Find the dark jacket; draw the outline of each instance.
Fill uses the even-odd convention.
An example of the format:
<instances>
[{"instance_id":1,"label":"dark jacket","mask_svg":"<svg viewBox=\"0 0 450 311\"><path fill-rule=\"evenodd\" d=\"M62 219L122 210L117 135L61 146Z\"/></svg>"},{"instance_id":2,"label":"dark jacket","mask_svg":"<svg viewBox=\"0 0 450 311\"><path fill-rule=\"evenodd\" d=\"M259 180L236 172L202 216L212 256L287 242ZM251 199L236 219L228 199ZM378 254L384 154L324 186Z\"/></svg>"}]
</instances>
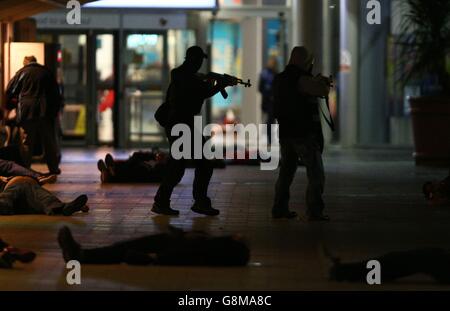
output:
<instances>
[{"instance_id":1,"label":"dark jacket","mask_svg":"<svg viewBox=\"0 0 450 311\"><path fill-rule=\"evenodd\" d=\"M279 135L280 139L287 138L292 138L303 139L315 133L321 132L320 117L319 113L318 100L316 97L303 93L299 92L299 80L302 75L307 75L311 76L311 74L302 71L294 65L288 65L285 70L276 76L274 80L274 105L275 115L279 124Z\"/></svg>"},{"instance_id":2,"label":"dark jacket","mask_svg":"<svg viewBox=\"0 0 450 311\"><path fill-rule=\"evenodd\" d=\"M17 99L17 123L21 123L39 118L46 117L54 118L60 109L61 103L61 97L59 88L56 79L50 70L45 66L35 63L30 63L18 71L8 84L6 92L8 102L15 98Z\"/></svg>"},{"instance_id":3,"label":"dark jacket","mask_svg":"<svg viewBox=\"0 0 450 311\"><path fill-rule=\"evenodd\" d=\"M169 128L175 124L182 123L190 125L193 125L194 116L200 114L204 100L210 96L212 86L208 83L202 80L199 76L188 69L184 64L179 67L172 70L171 73L171 82L168 91L167 101L169 105L168 122L168 126Z\"/></svg>"},{"instance_id":4,"label":"dark jacket","mask_svg":"<svg viewBox=\"0 0 450 311\"><path fill-rule=\"evenodd\" d=\"M273 81L276 73L270 69L268 68L264 68L260 75L258 89L262 96L262 108L263 112L271 114L273 113Z\"/></svg>"}]
</instances>

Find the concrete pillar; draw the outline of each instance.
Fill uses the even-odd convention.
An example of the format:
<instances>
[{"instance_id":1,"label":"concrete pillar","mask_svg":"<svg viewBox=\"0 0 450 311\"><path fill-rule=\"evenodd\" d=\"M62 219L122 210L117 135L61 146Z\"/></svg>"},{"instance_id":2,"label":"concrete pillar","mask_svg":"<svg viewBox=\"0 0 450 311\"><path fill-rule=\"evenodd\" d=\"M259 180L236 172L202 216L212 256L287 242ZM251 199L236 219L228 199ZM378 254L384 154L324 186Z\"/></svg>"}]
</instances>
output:
<instances>
[{"instance_id":1,"label":"concrete pillar","mask_svg":"<svg viewBox=\"0 0 450 311\"><path fill-rule=\"evenodd\" d=\"M292 43L291 48L300 45L304 45L314 53L316 57L315 72L321 72L322 68L323 39L323 26L322 19L323 11L322 9L323 5L322 0L293 0L292 5L292 37Z\"/></svg>"},{"instance_id":2,"label":"concrete pillar","mask_svg":"<svg viewBox=\"0 0 450 311\"><path fill-rule=\"evenodd\" d=\"M328 75L332 74L333 70L332 65L332 53L336 53L337 47L332 46L332 34L331 29L333 16L331 16L332 12L330 8L331 0L322 0L322 72L324 75Z\"/></svg>"},{"instance_id":3,"label":"concrete pillar","mask_svg":"<svg viewBox=\"0 0 450 311\"><path fill-rule=\"evenodd\" d=\"M262 59L263 55L262 51L263 43L263 25L262 18L258 17L248 17L243 19L241 23L242 39L242 79L251 79L253 86L250 88L243 88L241 122L245 124L253 123L257 124L261 124L261 109L260 105L261 99L257 86L259 75L262 69Z\"/></svg>"},{"instance_id":4,"label":"concrete pillar","mask_svg":"<svg viewBox=\"0 0 450 311\"><path fill-rule=\"evenodd\" d=\"M358 131L358 96L359 78L358 69L359 61L358 57L359 51L359 33L358 31L360 14L360 5L359 1L349 0L340 0L340 40L341 68L339 76L339 124L340 142L342 146L347 147L353 146L357 143Z\"/></svg>"},{"instance_id":5,"label":"concrete pillar","mask_svg":"<svg viewBox=\"0 0 450 311\"><path fill-rule=\"evenodd\" d=\"M382 20L380 25L372 25L368 24L365 18L368 12L365 1L361 2L360 10L361 14L360 22L359 67L360 84L359 91L359 132L358 143L366 145L387 143L389 135L388 131L389 125L388 114L386 70L387 54L387 38L390 32L390 0L380 0L381 6Z\"/></svg>"},{"instance_id":6,"label":"concrete pillar","mask_svg":"<svg viewBox=\"0 0 450 311\"><path fill-rule=\"evenodd\" d=\"M332 44L332 33L331 29L334 16L330 16L335 12L330 12L331 0L292 0L292 26L292 44L291 48L295 46L302 45L306 46L315 54L316 58L314 69L314 74L321 73L328 76L332 74L334 70L332 65L333 53L338 53L338 47ZM332 142L333 134L326 122L323 119L323 132L326 143ZM326 111L325 105L321 102L323 111Z\"/></svg>"}]
</instances>

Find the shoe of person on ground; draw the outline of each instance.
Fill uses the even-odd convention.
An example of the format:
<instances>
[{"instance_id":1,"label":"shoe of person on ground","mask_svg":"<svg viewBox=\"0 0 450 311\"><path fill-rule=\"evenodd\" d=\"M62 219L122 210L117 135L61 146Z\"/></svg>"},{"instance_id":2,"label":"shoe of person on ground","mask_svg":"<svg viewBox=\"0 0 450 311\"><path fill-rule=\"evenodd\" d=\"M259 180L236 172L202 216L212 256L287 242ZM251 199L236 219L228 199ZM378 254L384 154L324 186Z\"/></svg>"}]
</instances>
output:
<instances>
[{"instance_id":1,"label":"shoe of person on ground","mask_svg":"<svg viewBox=\"0 0 450 311\"><path fill-rule=\"evenodd\" d=\"M56 175L52 174L54 175L43 175L39 176L37 182L38 180L39 185L50 184L52 184L56 182L57 180L57 175Z\"/></svg>"},{"instance_id":2,"label":"shoe of person on ground","mask_svg":"<svg viewBox=\"0 0 450 311\"><path fill-rule=\"evenodd\" d=\"M100 177L102 183L106 183L110 182L111 178L110 174L108 170L104 161L103 160L99 160L97 163L97 167L101 174Z\"/></svg>"},{"instance_id":3,"label":"shoe of person on ground","mask_svg":"<svg viewBox=\"0 0 450 311\"><path fill-rule=\"evenodd\" d=\"M108 170L113 177L115 174L115 161L112 155L108 153L105 157L105 163Z\"/></svg>"},{"instance_id":4,"label":"shoe of person on ground","mask_svg":"<svg viewBox=\"0 0 450 311\"><path fill-rule=\"evenodd\" d=\"M62 213L65 216L70 216L77 212L81 212L79 211L85 212L89 211L89 209L86 204L87 204L88 198L86 195L81 195L69 203L65 203L63 208Z\"/></svg>"},{"instance_id":5,"label":"shoe of person on ground","mask_svg":"<svg viewBox=\"0 0 450 311\"><path fill-rule=\"evenodd\" d=\"M0 248L3 248L0 251L0 268L5 268L9 269L13 267L13 263L16 261L23 263L31 263L36 258L36 254L32 251L15 247L9 245L5 242L0 239Z\"/></svg>"},{"instance_id":6,"label":"shoe of person on ground","mask_svg":"<svg viewBox=\"0 0 450 311\"><path fill-rule=\"evenodd\" d=\"M31 263L36 258L36 254L32 251L24 249L9 246L4 249L4 252L8 253L12 257L14 261L18 261L22 263Z\"/></svg>"}]
</instances>

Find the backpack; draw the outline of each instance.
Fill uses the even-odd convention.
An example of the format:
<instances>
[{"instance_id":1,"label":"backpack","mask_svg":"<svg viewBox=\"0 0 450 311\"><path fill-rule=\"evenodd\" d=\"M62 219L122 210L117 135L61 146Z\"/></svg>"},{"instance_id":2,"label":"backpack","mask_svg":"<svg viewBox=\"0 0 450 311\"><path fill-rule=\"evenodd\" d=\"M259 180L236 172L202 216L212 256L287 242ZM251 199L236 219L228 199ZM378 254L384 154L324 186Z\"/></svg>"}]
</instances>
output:
<instances>
[{"instance_id":1,"label":"backpack","mask_svg":"<svg viewBox=\"0 0 450 311\"><path fill-rule=\"evenodd\" d=\"M169 120L170 106L169 101L169 97L171 86L170 84L169 87L167 91L165 100L158 108L155 112L154 117L157 122L163 127L167 127Z\"/></svg>"}]
</instances>

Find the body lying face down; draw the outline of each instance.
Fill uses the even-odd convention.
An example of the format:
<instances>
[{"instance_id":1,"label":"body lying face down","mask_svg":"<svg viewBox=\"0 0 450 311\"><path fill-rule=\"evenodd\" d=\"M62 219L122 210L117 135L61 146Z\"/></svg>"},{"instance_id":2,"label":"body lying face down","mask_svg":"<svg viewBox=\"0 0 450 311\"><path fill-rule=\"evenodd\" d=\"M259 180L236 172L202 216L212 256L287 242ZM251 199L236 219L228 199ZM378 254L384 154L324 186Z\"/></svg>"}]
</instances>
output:
<instances>
[{"instance_id":1,"label":"body lying face down","mask_svg":"<svg viewBox=\"0 0 450 311\"><path fill-rule=\"evenodd\" d=\"M124 263L138 265L183 265L206 266L246 266L250 257L250 249L241 235L232 235L215 237L203 232L187 232L171 227L168 233L154 234L131 240L118 242L107 246L90 249L84 249L73 237L69 228L64 227L59 231L58 240L65 261L77 260L81 263L88 264L117 264Z\"/></svg>"}]
</instances>

